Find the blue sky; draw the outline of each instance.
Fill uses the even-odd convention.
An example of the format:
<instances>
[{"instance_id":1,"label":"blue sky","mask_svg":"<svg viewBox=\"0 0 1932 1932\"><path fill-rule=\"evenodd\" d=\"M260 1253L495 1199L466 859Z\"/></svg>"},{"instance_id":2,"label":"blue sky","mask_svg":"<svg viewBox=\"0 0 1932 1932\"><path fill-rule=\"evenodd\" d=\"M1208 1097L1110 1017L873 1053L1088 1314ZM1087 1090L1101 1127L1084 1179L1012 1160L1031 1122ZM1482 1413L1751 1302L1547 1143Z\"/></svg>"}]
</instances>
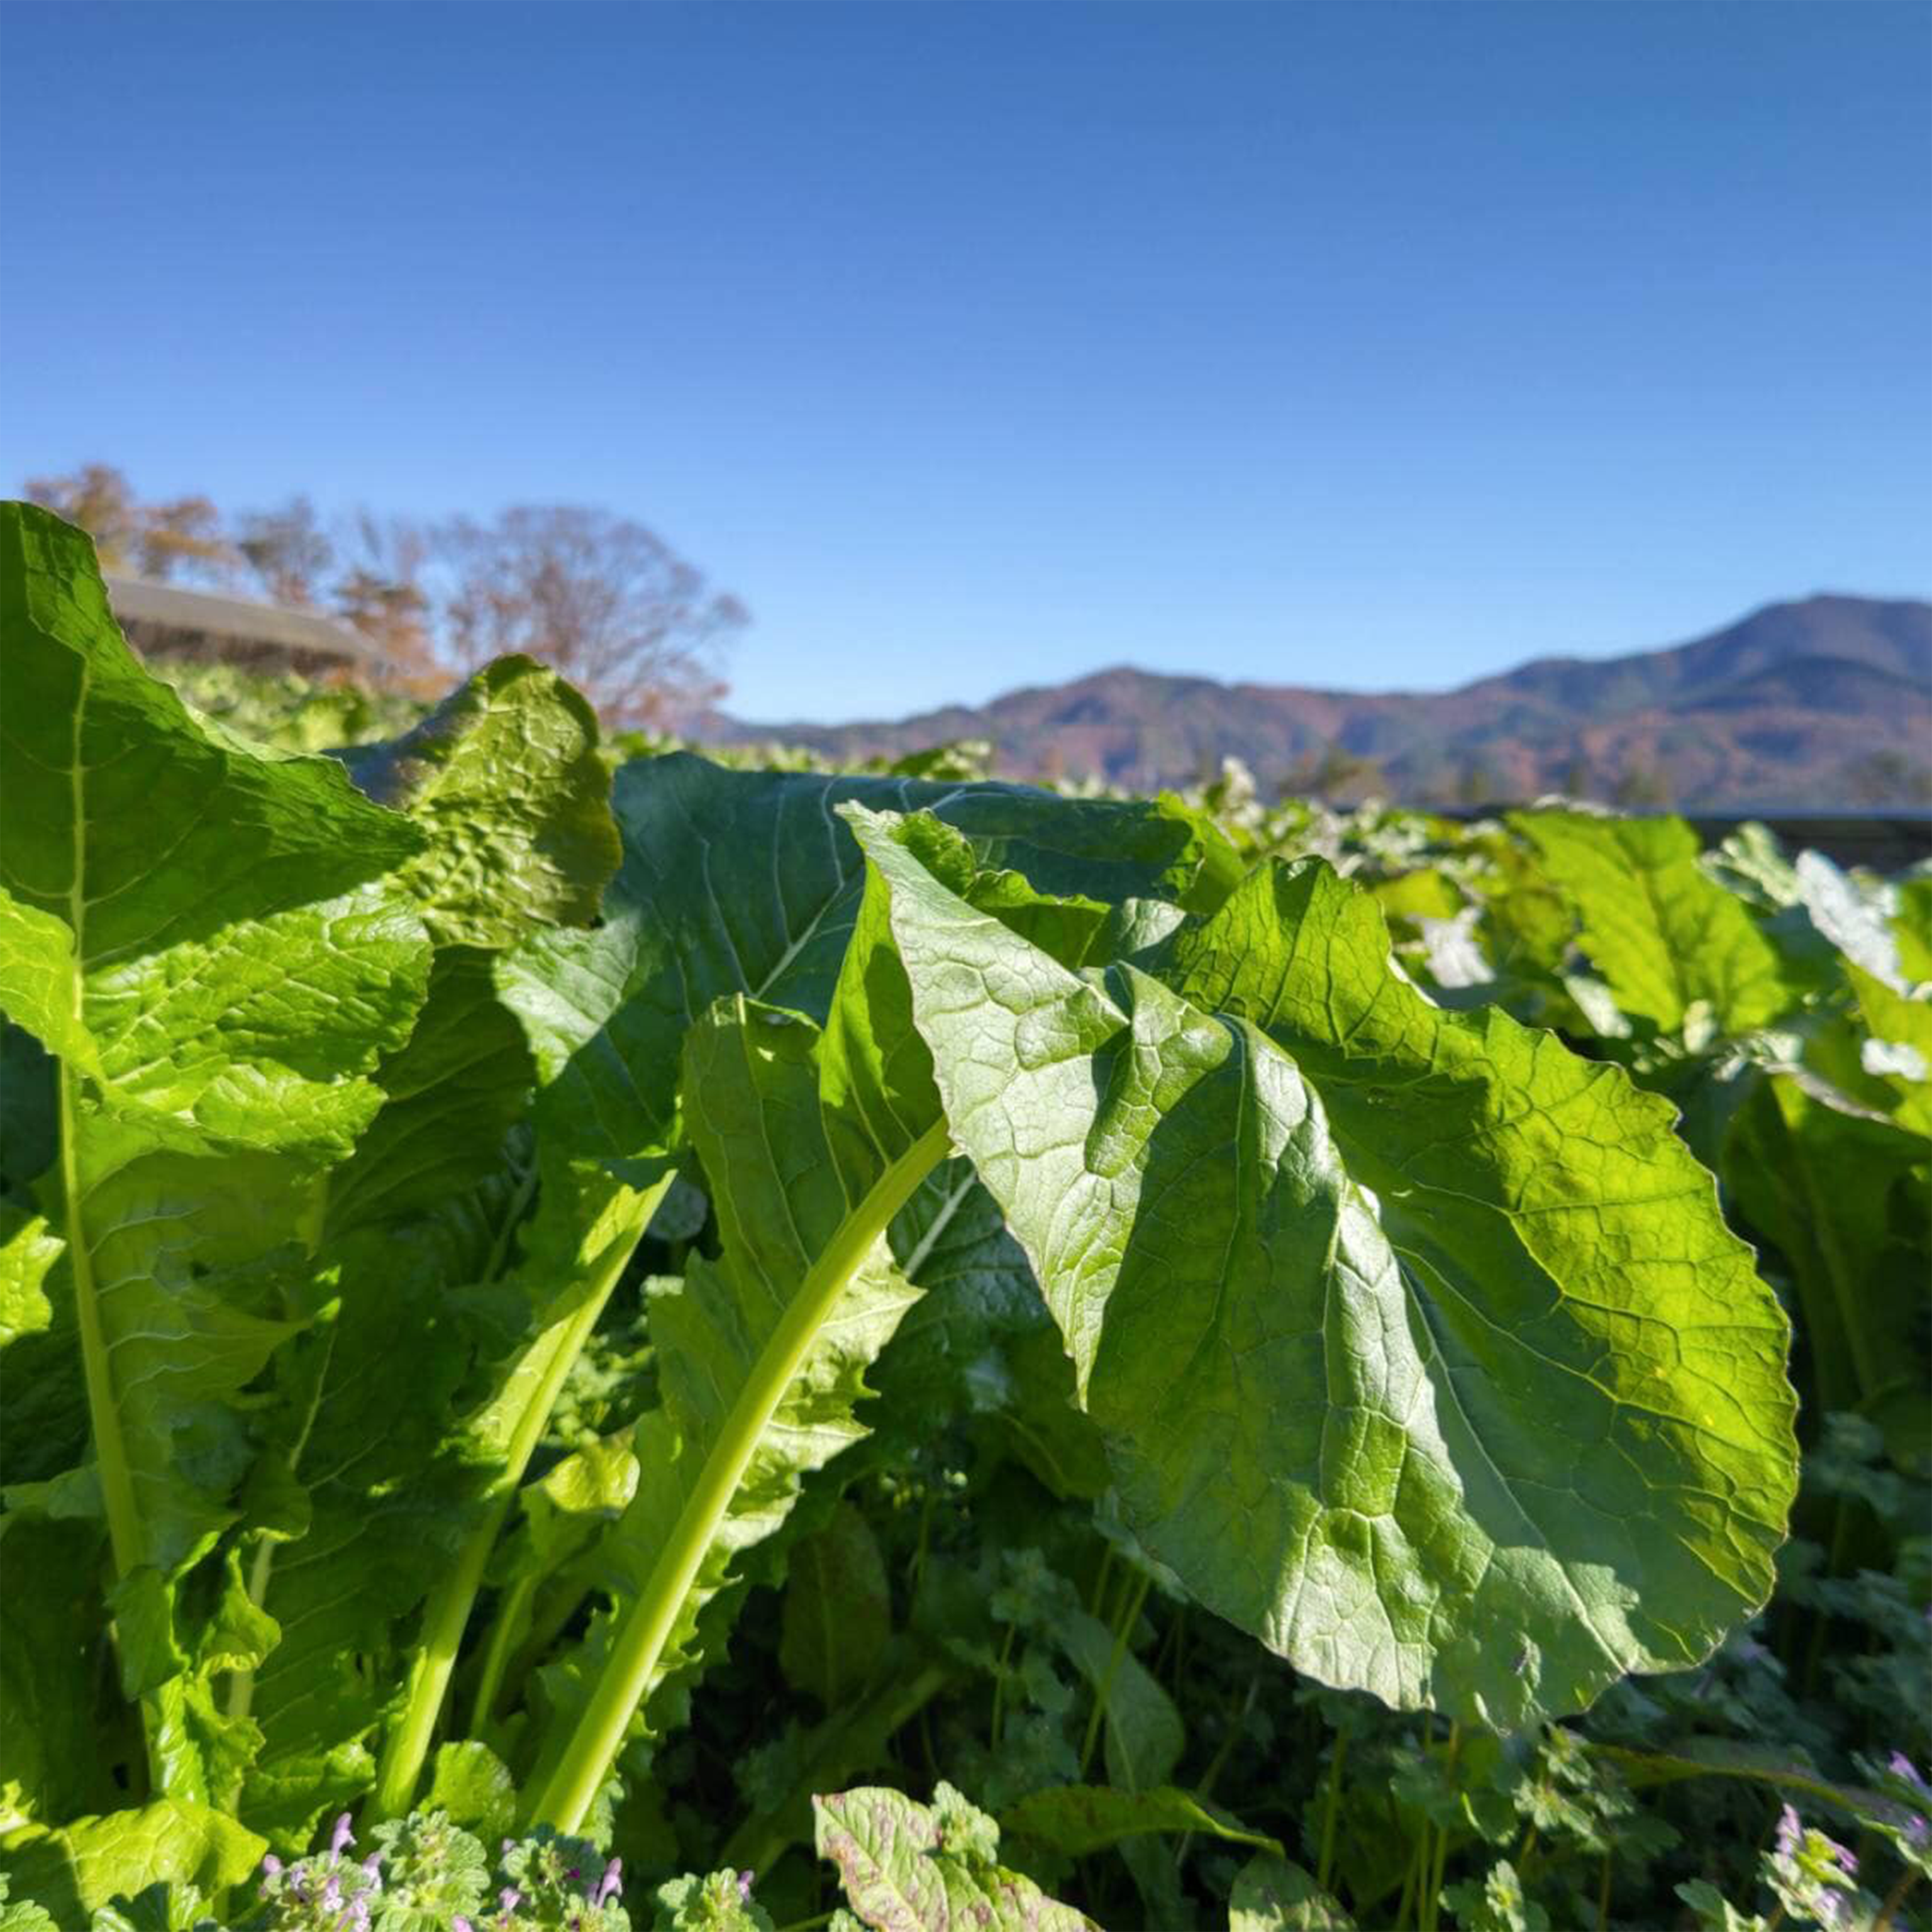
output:
<instances>
[{"instance_id":1,"label":"blue sky","mask_svg":"<svg viewBox=\"0 0 1932 1932\"><path fill-rule=\"evenodd\" d=\"M1820 587L1894 596L1932 589L1932 8L1877 1L1510 4L644 5L12 4L0 22L0 482L102 458L154 495L202 490L235 508L308 491L323 508L485 512L514 500L594 502L647 521L755 614L730 665L734 710L764 719L886 715L1117 664L1347 688L1444 687L1538 653L1648 648Z\"/></svg>"}]
</instances>

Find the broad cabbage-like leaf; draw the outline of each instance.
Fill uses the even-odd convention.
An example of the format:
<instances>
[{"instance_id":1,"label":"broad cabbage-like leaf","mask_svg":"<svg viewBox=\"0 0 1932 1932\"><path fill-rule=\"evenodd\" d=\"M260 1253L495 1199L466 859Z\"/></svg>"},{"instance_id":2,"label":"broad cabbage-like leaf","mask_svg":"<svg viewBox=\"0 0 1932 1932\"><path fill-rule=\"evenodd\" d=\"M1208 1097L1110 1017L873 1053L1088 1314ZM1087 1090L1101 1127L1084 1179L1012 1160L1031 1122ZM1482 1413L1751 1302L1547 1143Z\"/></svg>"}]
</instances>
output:
<instances>
[{"instance_id":1,"label":"broad cabbage-like leaf","mask_svg":"<svg viewBox=\"0 0 1932 1932\"><path fill-rule=\"evenodd\" d=\"M1666 1032L1682 1028L1694 1006L1706 1006L1724 1033L1739 1034L1773 1019L1792 1003L1776 950L1754 922L1742 902L1710 878L1700 865L1697 836L1687 824L1673 817L1610 818L1568 811L1514 814L1510 822L1533 843L1546 873L1572 901L1581 920L1580 944L1624 1012L1652 1020Z\"/></svg>"},{"instance_id":2,"label":"broad cabbage-like leaf","mask_svg":"<svg viewBox=\"0 0 1932 1932\"><path fill-rule=\"evenodd\" d=\"M1510 1726L1580 1706L1625 1671L1674 1668L1697 1659L1767 1596L1796 1475L1785 1318L1718 1214L1714 1183L1673 1138L1667 1106L1499 1013L1444 1013L1392 972L1379 911L1319 861L1261 868L1218 913L1183 928L1148 963L1076 974L951 892L922 863L908 830L852 814L890 894L891 925L951 1126L1026 1249L1064 1336L1136 1532L1204 1602L1322 1681Z\"/></svg>"},{"instance_id":3,"label":"broad cabbage-like leaf","mask_svg":"<svg viewBox=\"0 0 1932 1932\"><path fill-rule=\"evenodd\" d=\"M686 1030L719 998L736 993L824 1022L861 902L863 862L836 808L847 800L894 812L928 809L968 835L983 863L1012 868L1042 893L1082 893L1108 903L1142 896L1209 908L1231 890L1239 869L1224 840L1178 807L1059 800L1024 786L729 771L682 753L628 764L618 772L611 795L624 850L596 932L539 933L506 962L500 975L506 999L524 1022L547 1090L539 1116L606 1162L634 1163L672 1137L679 1054Z\"/></svg>"},{"instance_id":4,"label":"broad cabbage-like leaf","mask_svg":"<svg viewBox=\"0 0 1932 1932\"><path fill-rule=\"evenodd\" d=\"M1809 1395L1820 1411L1862 1409L1880 1420L1894 1450L1928 1442L1919 1352L1927 1304L1932 1195L1925 1178L1932 1152L1925 1138L1801 1070L1786 1070L1762 1079L1731 1122L1724 1142L1726 1186L1751 1230L1775 1245L1796 1289L1805 1339Z\"/></svg>"},{"instance_id":5,"label":"broad cabbage-like leaf","mask_svg":"<svg viewBox=\"0 0 1932 1932\"><path fill-rule=\"evenodd\" d=\"M57 1058L61 1165L40 1193L66 1250L55 1278L83 1368L98 1492L118 1577L116 1616L156 1640L121 1650L124 1682L146 1700L151 1774L160 1789L188 1798L214 1796L231 1778L250 1735L214 1713L205 1679L170 1685L152 1666L199 1653L202 1640L178 1628L171 1582L226 1524L253 1449L238 1398L292 1328L322 1172L347 1154L382 1102L374 1071L406 1039L424 994L430 944L395 874L424 843L407 823L362 798L332 760L260 754L198 721L134 658L113 622L88 538L43 510L0 505L0 1006Z\"/></svg>"},{"instance_id":6,"label":"broad cabbage-like leaf","mask_svg":"<svg viewBox=\"0 0 1932 1932\"><path fill-rule=\"evenodd\" d=\"M235 1708L252 1713L266 1734L248 1814L296 1840L317 1811L354 1796L374 1769L367 1742L406 1677L413 1727L394 1745L393 1784L412 1786L422 1768L455 1647L494 1536L578 1342L629 1255L643 1218L633 1211L614 1253L603 1210L629 1191L608 1184L584 1202L560 1164L537 1226L517 1237L536 1187L520 1123L535 1078L520 1027L496 995L495 952L550 921L590 920L619 854L592 713L554 674L515 658L488 666L402 740L350 754L358 781L422 830L425 847L398 875L439 943L423 1007L410 1038L377 1069L386 1101L350 1158L329 1176L316 1265L338 1298L328 1319L291 1365L274 1444L278 1471L304 1519L292 1526L266 1524L250 1574L256 1594L285 1624L280 1648L257 1682L236 1687ZM476 1354L460 1311L484 1294L514 1337L473 1414L454 1412ZM404 1669L394 1638L432 1591L440 1593L412 1667Z\"/></svg>"}]
</instances>

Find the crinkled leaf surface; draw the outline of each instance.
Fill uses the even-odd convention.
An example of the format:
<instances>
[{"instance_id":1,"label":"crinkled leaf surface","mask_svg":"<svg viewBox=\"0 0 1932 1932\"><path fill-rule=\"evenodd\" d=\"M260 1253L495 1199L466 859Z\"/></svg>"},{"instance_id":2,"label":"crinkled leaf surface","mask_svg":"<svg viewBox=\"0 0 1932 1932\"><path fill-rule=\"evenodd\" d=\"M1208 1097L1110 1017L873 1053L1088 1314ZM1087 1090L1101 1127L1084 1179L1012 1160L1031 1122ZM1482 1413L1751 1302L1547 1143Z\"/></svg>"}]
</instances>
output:
<instances>
[{"instance_id":1,"label":"crinkled leaf surface","mask_svg":"<svg viewBox=\"0 0 1932 1932\"><path fill-rule=\"evenodd\" d=\"M1785 1318L1718 1214L1713 1182L1673 1138L1666 1106L1498 1013L1444 1013L1390 971L1379 912L1318 861L1258 871L1218 913L1177 933L1150 974L1127 965L1076 976L945 889L890 825L854 820L891 894L891 922L953 1133L1003 1207L1058 1321L1137 1532L1203 1600L1322 1680L1510 1726L1582 1706L1622 1672L1692 1662L1766 1598L1796 1478Z\"/></svg>"},{"instance_id":2,"label":"crinkled leaf surface","mask_svg":"<svg viewBox=\"0 0 1932 1932\"><path fill-rule=\"evenodd\" d=\"M658 1887L654 1894L656 1909L651 1932L773 1932L774 1921L748 1894L748 1886L742 1874L727 1868L704 1876L686 1874Z\"/></svg>"},{"instance_id":3,"label":"crinkled leaf surface","mask_svg":"<svg viewBox=\"0 0 1932 1932\"><path fill-rule=\"evenodd\" d=\"M816 1850L836 1866L847 1900L861 1922L874 1932L1094 1932L1086 1916L1046 1894L1034 1882L997 1864L998 1829L943 1784L929 1808L889 1788L865 1787L814 1799Z\"/></svg>"},{"instance_id":4,"label":"crinkled leaf surface","mask_svg":"<svg viewBox=\"0 0 1932 1932\"><path fill-rule=\"evenodd\" d=\"M1510 822L1534 844L1546 872L1574 903L1582 922L1580 942L1625 1012L1651 1019L1666 1031L1680 1028L1693 1004L1706 1003L1725 1033L1740 1033L1773 1019L1791 1003L1775 948L1753 922L1743 903L1712 880L1699 865L1697 835L1677 818L1611 818L1564 811L1514 814Z\"/></svg>"},{"instance_id":5,"label":"crinkled leaf surface","mask_svg":"<svg viewBox=\"0 0 1932 1932\"><path fill-rule=\"evenodd\" d=\"M242 1810L251 1823L296 1848L317 1816L355 1799L373 1774L370 1738L398 1693L399 1647L412 1612L452 1561L478 1482L453 1402L473 1353L452 1306L451 1289L477 1278L497 1235L486 1196L464 1211L364 1228L336 1240L326 1252L334 1302L279 1362L278 1419L260 1477L275 1476L300 1502L298 1518L271 1531L252 1558L260 1600L280 1627L280 1640L254 1676L248 1709L264 1736Z\"/></svg>"},{"instance_id":6,"label":"crinkled leaf surface","mask_svg":"<svg viewBox=\"0 0 1932 1932\"><path fill-rule=\"evenodd\" d=\"M160 1799L142 1808L79 1819L53 1832L30 1826L0 1840L0 1852L16 1893L42 1904L63 1928L82 1924L86 1913L119 1895L134 1896L157 1881L189 1886L210 1894L242 1882L253 1873L266 1846L263 1840L220 1813L184 1800Z\"/></svg>"},{"instance_id":7,"label":"crinkled leaf surface","mask_svg":"<svg viewBox=\"0 0 1932 1932\"><path fill-rule=\"evenodd\" d=\"M477 673L403 738L342 754L361 788L376 801L406 812L427 836L425 849L406 868L404 876L438 944L500 948L545 926L588 926L621 856L608 806L609 775L598 754L596 718L586 702L556 674L521 656L500 658Z\"/></svg>"},{"instance_id":8,"label":"crinkled leaf surface","mask_svg":"<svg viewBox=\"0 0 1932 1932\"><path fill-rule=\"evenodd\" d=\"M504 1462L515 1422L497 1427L527 1388L540 1400L542 1378L513 1353L494 1401L466 1424L452 1409L475 1353L459 1316L464 1295L509 1270L531 1190L508 1150L534 1078L520 1027L496 996L494 952L548 920L590 920L618 854L592 715L568 686L526 660L503 660L477 674L405 739L352 755L358 782L409 816L428 842L398 876L439 942L423 1007L407 1042L386 1054L376 1074L386 1098L352 1156L329 1175L316 1269L339 1295L328 1318L289 1364L273 1444L274 1469L300 1520L264 1525L252 1586L284 1628L268 1666L240 1690L266 1736L249 1797L249 1816L295 1840L317 1811L353 1796L370 1771L368 1738L395 1694L400 1633L434 1583L454 1567L489 1472ZM496 1291L502 1310L570 1299L595 1212L531 1250L532 1278ZM578 1204L561 1178L548 1227Z\"/></svg>"},{"instance_id":9,"label":"crinkled leaf surface","mask_svg":"<svg viewBox=\"0 0 1932 1932\"><path fill-rule=\"evenodd\" d=\"M390 876L422 843L406 822L362 799L331 760L260 756L200 724L133 658L112 620L87 538L44 511L0 506L0 784L7 798L0 851L0 1004L61 1056L64 1154L61 1211L104 1495L118 1568L175 1568L221 1522L247 1451L230 1406L283 1335L277 1261L301 1234L314 1172L346 1154L382 1098L370 1076L382 1054L402 1045L422 1002L430 961L428 937Z\"/></svg>"}]
</instances>

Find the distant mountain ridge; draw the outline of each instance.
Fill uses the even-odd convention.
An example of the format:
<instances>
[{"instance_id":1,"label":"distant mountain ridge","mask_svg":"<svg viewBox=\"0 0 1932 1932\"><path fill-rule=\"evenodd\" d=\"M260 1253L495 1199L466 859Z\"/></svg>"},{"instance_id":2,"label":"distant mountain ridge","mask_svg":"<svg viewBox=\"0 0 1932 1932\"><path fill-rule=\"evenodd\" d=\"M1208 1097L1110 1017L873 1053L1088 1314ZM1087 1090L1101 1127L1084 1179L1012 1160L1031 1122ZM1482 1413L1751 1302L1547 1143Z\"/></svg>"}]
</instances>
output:
<instances>
[{"instance_id":1,"label":"distant mountain ridge","mask_svg":"<svg viewBox=\"0 0 1932 1932\"><path fill-rule=\"evenodd\" d=\"M1766 606L1724 629L1676 646L1607 658L1546 657L1445 692L1370 694L1108 668L1061 685L1015 690L978 707L954 706L902 719L836 725L749 724L716 712L698 721L693 735L718 744L778 741L812 748L844 761L900 755L952 739L991 739L1003 771L1021 776L1095 775L1136 790L1191 782L1238 756L1263 782L1443 802L1531 797L1552 789L1720 809L1932 804L1932 602L1822 594Z\"/></svg>"}]
</instances>

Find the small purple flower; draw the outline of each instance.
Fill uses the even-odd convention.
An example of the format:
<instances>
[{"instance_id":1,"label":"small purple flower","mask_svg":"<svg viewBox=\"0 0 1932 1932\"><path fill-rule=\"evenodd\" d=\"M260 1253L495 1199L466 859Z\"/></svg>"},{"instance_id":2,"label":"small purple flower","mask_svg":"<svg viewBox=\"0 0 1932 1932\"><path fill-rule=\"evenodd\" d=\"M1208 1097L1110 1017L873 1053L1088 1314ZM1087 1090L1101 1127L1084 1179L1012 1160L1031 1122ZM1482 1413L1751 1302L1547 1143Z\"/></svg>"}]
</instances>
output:
<instances>
[{"instance_id":1,"label":"small purple flower","mask_svg":"<svg viewBox=\"0 0 1932 1932\"><path fill-rule=\"evenodd\" d=\"M1893 1775L1921 1791L1931 1790L1910 1759L1901 1752L1895 1750L1890 1754L1888 1768Z\"/></svg>"},{"instance_id":2,"label":"small purple flower","mask_svg":"<svg viewBox=\"0 0 1932 1932\"><path fill-rule=\"evenodd\" d=\"M1796 1850L1802 1839L1802 1826L1795 1808L1788 1803L1783 1806L1777 1831L1778 1850L1780 1854L1788 1857Z\"/></svg>"},{"instance_id":3,"label":"small purple flower","mask_svg":"<svg viewBox=\"0 0 1932 1932\"><path fill-rule=\"evenodd\" d=\"M330 1852L332 1858L339 1858L344 1849L352 1846L355 1841L352 1835L351 1814L345 1812L340 1815L334 1825L331 1842Z\"/></svg>"},{"instance_id":4,"label":"small purple flower","mask_svg":"<svg viewBox=\"0 0 1932 1932\"><path fill-rule=\"evenodd\" d=\"M601 1910L610 1898L622 1892L621 1858L614 1856L607 1864L602 1877L589 1900L594 1908Z\"/></svg>"},{"instance_id":5,"label":"small purple flower","mask_svg":"<svg viewBox=\"0 0 1932 1932\"><path fill-rule=\"evenodd\" d=\"M520 1892L514 1888L505 1887L500 1894L500 1907L503 1914L507 1915L514 1910L520 1899Z\"/></svg>"},{"instance_id":6,"label":"small purple flower","mask_svg":"<svg viewBox=\"0 0 1932 1932\"><path fill-rule=\"evenodd\" d=\"M738 1874L737 1883L740 1903L749 1903L752 1894L754 1873L747 1869Z\"/></svg>"},{"instance_id":7,"label":"small purple flower","mask_svg":"<svg viewBox=\"0 0 1932 1932\"><path fill-rule=\"evenodd\" d=\"M270 1877L279 1876L284 1869L283 1862L275 1855L269 1853L264 1856L261 1862L261 1868L264 1874Z\"/></svg>"},{"instance_id":8,"label":"small purple flower","mask_svg":"<svg viewBox=\"0 0 1932 1932\"><path fill-rule=\"evenodd\" d=\"M469 1919L462 1914L456 1914L452 1919L452 1932L475 1932L475 1929Z\"/></svg>"}]
</instances>

